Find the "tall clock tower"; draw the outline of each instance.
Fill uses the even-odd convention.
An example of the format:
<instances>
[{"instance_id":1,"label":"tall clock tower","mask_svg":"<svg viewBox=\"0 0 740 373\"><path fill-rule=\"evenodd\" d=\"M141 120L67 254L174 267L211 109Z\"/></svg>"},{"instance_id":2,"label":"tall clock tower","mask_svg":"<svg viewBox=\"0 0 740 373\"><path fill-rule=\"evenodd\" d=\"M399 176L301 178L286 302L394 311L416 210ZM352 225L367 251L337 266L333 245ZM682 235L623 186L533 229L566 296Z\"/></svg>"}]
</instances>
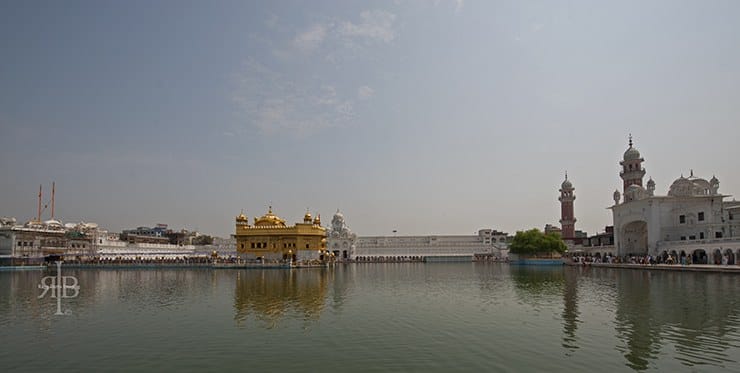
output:
<instances>
[{"instance_id":1,"label":"tall clock tower","mask_svg":"<svg viewBox=\"0 0 740 373\"><path fill-rule=\"evenodd\" d=\"M560 220L563 240L568 241L573 241L575 238L575 225L576 219L574 216L574 203L575 197L573 185L568 179L566 171L565 180L561 185L559 201L561 202L561 218Z\"/></svg>"}]
</instances>

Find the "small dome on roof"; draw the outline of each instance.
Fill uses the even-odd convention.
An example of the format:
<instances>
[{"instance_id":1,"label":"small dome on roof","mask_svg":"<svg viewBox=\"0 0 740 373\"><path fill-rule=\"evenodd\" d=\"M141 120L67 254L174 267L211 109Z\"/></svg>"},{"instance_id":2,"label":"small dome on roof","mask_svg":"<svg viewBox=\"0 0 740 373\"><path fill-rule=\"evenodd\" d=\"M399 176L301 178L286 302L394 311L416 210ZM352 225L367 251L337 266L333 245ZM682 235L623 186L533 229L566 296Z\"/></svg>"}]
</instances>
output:
<instances>
[{"instance_id":1,"label":"small dome on roof","mask_svg":"<svg viewBox=\"0 0 740 373\"><path fill-rule=\"evenodd\" d=\"M259 218L255 218L255 226L280 226L285 227L285 221L272 213L271 207L270 206L268 213Z\"/></svg>"},{"instance_id":2,"label":"small dome on roof","mask_svg":"<svg viewBox=\"0 0 740 373\"><path fill-rule=\"evenodd\" d=\"M623 158L625 161L634 160L640 159L641 156L639 151L635 148L631 146L625 151Z\"/></svg>"},{"instance_id":3,"label":"small dome on roof","mask_svg":"<svg viewBox=\"0 0 740 373\"><path fill-rule=\"evenodd\" d=\"M672 183L669 189L668 195L676 197L697 196L710 194L712 188L711 187L710 182L702 178L695 177L692 170L691 176L687 178L682 175Z\"/></svg>"},{"instance_id":4,"label":"small dome on roof","mask_svg":"<svg viewBox=\"0 0 740 373\"><path fill-rule=\"evenodd\" d=\"M625 152L623 156L623 160L626 161L637 160L641 158L640 152L634 147L633 148L632 137L630 134L629 141L629 146L627 150Z\"/></svg>"},{"instance_id":5,"label":"small dome on roof","mask_svg":"<svg viewBox=\"0 0 740 373\"><path fill-rule=\"evenodd\" d=\"M567 179L561 184L561 188L564 189L572 189L573 187L571 182Z\"/></svg>"},{"instance_id":6,"label":"small dome on roof","mask_svg":"<svg viewBox=\"0 0 740 373\"><path fill-rule=\"evenodd\" d=\"M62 226L61 222L60 222L56 220L52 219L44 222L45 225L50 226L56 227L60 227Z\"/></svg>"},{"instance_id":7,"label":"small dome on roof","mask_svg":"<svg viewBox=\"0 0 740 373\"><path fill-rule=\"evenodd\" d=\"M565 175L565 179L561 185L561 189L564 190L572 190L573 188L573 187L572 183L568 180L568 175L566 170Z\"/></svg>"},{"instance_id":8,"label":"small dome on roof","mask_svg":"<svg viewBox=\"0 0 740 373\"><path fill-rule=\"evenodd\" d=\"M648 191L644 188L636 184L630 184L624 192L625 198L625 202L629 202L643 199L649 196Z\"/></svg>"}]
</instances>

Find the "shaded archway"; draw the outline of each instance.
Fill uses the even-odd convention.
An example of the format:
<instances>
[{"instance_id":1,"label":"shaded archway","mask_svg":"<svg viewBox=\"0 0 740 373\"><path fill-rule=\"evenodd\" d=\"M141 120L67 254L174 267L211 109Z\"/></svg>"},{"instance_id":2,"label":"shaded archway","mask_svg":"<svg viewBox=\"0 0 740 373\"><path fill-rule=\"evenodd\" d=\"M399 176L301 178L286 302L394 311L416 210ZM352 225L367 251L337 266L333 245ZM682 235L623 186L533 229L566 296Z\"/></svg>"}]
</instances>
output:
<instances>
[{"instance_id":1,"label":"shaded archway","mask_svg":"<svg viewBox=\"0 0 740 373\"><path fill-rule=\"evenodd\" d=\"M708 263L708 259L706 251L702 249L698 249L693 251L692 256L692 263L697 264L706 264Z\"/></svg>"},{"instance_id":2,"label":"shaded archway","mask_svg":"<svg viewBox=\"0 0 740 373\"><path fill-rule=\"evenodd\" d=\"M716 265L720 265L722 262L722 254L720 249L715 249L713 253L713 263Z\"/></svg>"},{"instance_id":3,"label":"shaded archway","mask_svg":"<svg viewBox=\"0 0 740 373\"><path fill-rule=\"evenodd\" d=\"M736 261L736 257L735 256L731 249L727 249L725 250L725 254L727 257L727 264L730 265L734 265Z\"/></svg>"},{"instance_id":4,"label":"shaded archway","mask_svg":"<svg viewBox=\"0 0 740 373\"><path fill-rule=\"evenodd\" d=\"M648 252L648 242L647 223L644 221L633 221L623 226L619 243L622 248L622 252L626 254L639 255L646 255Z\"/></svg>"}]
</instances>

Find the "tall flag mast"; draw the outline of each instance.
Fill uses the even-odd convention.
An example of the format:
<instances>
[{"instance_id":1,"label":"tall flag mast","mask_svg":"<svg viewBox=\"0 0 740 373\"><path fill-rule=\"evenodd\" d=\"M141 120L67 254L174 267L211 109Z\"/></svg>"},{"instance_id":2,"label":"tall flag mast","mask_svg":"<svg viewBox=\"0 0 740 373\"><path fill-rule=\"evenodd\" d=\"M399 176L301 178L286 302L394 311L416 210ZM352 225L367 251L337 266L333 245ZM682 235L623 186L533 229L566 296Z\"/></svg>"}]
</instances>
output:
<instances>
[{"instance_id":1,"label":"tall flag mast","mask_svg":"<svg viewBox=\"0 0 740 373\"><path fill-rule=\"evenodd\" d=\"M54 215L55 197L55 182L53 182L52 185L52 189L51 208L51 219L54 220Z\"/></svg>"},{"instance_id":2,"label":"tall flag mast","mask_svg":"<svg viewBox=\"0 0 740 373\"><path fill-rule=\"evenodd\" d=\"M42 186L41 183L39 187L38 202L38 207L37 222L41 223L41 213L42 195Z\"/></svg>"}]
</instances>

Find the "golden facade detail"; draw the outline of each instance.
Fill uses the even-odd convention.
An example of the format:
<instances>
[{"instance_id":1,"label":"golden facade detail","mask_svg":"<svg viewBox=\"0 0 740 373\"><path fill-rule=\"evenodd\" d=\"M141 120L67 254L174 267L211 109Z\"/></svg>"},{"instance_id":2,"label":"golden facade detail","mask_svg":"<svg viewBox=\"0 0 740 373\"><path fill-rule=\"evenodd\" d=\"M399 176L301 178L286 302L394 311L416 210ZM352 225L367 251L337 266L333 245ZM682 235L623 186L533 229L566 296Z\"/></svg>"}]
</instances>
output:
<instances>
[{"instance_id":1,"label":"golden facade detail","mask_svg":"<svg viewBox=\"0 0 740 373\"><path fill-rule=\"evenodd\" d=\"M249 220L243 212L235 218L235 235L237 252L239 256L248 259L254 259L259 258L275 260L284 260L288 259L295 261L316 259L323 260L326 252L326 228L322 227L319 215L314 220L310 213L306 213L302 222L291 226L287 225L285 221L273 213L271 206L267 213L260 217L254 217L254 225L249 225Z\"/></svg>"}]
</instances>

